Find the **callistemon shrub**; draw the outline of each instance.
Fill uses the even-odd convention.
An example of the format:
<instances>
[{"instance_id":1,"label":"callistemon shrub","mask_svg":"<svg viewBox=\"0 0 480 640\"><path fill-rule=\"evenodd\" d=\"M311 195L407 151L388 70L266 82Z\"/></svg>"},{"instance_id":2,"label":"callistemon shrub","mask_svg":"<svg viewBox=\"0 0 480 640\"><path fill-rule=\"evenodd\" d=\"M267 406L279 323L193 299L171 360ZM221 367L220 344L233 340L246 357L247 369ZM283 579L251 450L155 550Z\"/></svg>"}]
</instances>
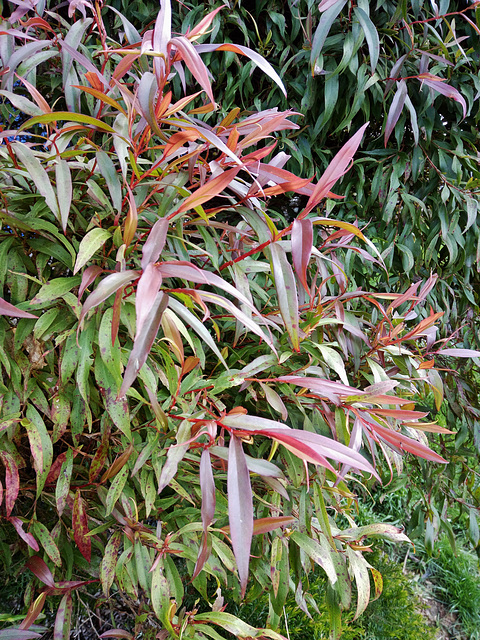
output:
<instances>
[{"instance_id":1,"label":"callistemon shrub","mask_svg":"<svg viewBox=\"0 0 480 640\"><path fill-rule=\"evenodd\" d=\"M392 525L355 526L355 488L387 479L408 452L435 466L446 461L428 446L425 431L443 431L413 406L416 399L432 392L440 406L443 386L435 367L435 353L453 354L435 343L435 322L441 314L423 308L436 277L415 284L403 294L375 295L350 285L347 265L353 260L368 261L381 273L383 259L358 227L323 215L323 203L351 163L368 125L353 134L318 181L301 179L283 168L288 156L275 150L275 132L298 129L288 113L271 110L243 115L238 108L223 114L202 56L231 54L248 58L282 88L281 78L262 57L241 45L207 42L217 9L186 34L172 34L170 1L163 2L150 29L140 34L114 7L73 1L58 14L55 2L19 3L0 29L3 130L1 136L0 354L1 370L1 559L10 575L25 575L25 618L7 633L9 638L34 638L51 619L55 640L69 637L72 621L94 610L104 637L219 638L225 632L238 636L280 638L284 602L291 588L304 611L316 609L308 590L308 575L316 563L326 572L334 638L340 633L340 613L354 602L357 617L381 590L381 577L363 554L376 534L404 543L408 538ZM268 629L255 629L230 613L224 601L251 599L269 593ZM306 195L307 205L289 227L268 211L268 198L287 191ZM56 619L38 617L54 608Z\"/></svg>"}]
</instances>

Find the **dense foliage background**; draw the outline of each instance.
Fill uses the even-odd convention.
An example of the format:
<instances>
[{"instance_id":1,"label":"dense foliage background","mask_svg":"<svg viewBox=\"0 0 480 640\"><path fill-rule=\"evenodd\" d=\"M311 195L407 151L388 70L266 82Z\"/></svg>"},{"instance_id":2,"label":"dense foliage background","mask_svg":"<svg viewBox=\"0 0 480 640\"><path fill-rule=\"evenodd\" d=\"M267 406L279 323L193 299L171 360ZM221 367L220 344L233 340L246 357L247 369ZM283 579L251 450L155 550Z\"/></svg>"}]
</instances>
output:
<instances>
[{"instance_id":1,"label":"dense foliage background","mask_svg":"<svg viewBox=\"0 0 480 640\"><path fill-rule=\"evenodd\" d=\"M458 3L280 2L233 3L229 6L161 3L72 1L59 6L46 1L4 4L0 32L2 130L1 135L0 356L1 562L23 587L23 609L0 637L26 639L52 632L55 640L67 637L86 615L103 637L282 637L292 599L304 614L328 610L331 638L341 637L342 615L357 619L382 590L382 576L368 555L375 536L408 543L397 517L385 523L382 503L395 495L409 535L432 554L439 534L446 531L452 546L459 531L466 531L474 549L479 544L477 459L480 435L477 364L480 238L478 220L479 8ZM266 618L245 622L243 603L266 602ZM320 568L324 604L312 597ZM362 506L375 496L368 521L362 521Z\"/></svg>"}]
</instances>

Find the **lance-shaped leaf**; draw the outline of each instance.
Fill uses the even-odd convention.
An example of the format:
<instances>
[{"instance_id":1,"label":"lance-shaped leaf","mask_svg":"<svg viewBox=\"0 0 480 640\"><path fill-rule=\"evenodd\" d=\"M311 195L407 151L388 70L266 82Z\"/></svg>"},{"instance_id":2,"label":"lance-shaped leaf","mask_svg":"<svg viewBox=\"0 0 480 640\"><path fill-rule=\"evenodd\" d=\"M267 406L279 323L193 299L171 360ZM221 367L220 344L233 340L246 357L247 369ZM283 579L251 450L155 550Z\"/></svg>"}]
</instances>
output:
<instances>
[{"instance_id":1,"label":"lance-shaped leaf","mask_svg":"<svg viewBox=\"0 0 480 640\"><path fill-rule=\"evenodd\" d=\"M25 565L41 582L51 588L55 588L55 584L53 576L50 570L44 561L40 557L36 556L31 556L27 561Z\"/></svg>"},{"instance_id":2,"label":"lance-shaped leaf","mask_svg":"<svg viewBox=\"0 0 480 640\"><path fill-rule=\"evenodd\" d=\"M72 449L68 449L66 453L66 457L63 463L57 480L55 495L57 510L60 517L62 515L66 505L70 487L71 478L73 470L73 453Z\"/></svg>"},{"instance_id":3,"label":"lance-shaped leaf","mask_svg":"<svg viewBox=\"0 0 480 640\"><path fill-rule=\"evenodd\" d=\"M273 640L285 640L284 636L270 629L257 629L246 623L242 620L231 614L223 611L213 611L206 613L195 615L196 629L201 630L207 635L218 640L218 634L212 635L212 631L209 626L201 624L197 626L197 622L209 622L217 625L238 638L243 638L247 639L256 638L270 638Z\"/></svg>"},{"instance_id":4,"label":"lance-shaped leaf","mask_svg":"<svg viewBox=\"0 0 480 640\"><path fill-rule=\"evenodd\" d=\"M70 636L71 624L73 605L71 591L67 591L62 598L55 619L53 640L69 640Z\"/></svg>"},{"instance_id":5,"label":"lance-shaped leaf","mask_svg":"<svg viewBox=\"0 0 480 640\"><path fill-rule=\"evenodd\" d=\"M247 47L231 43L224 43L220 44L206 44L198 45L195 47L198 53L205 53L213 51L231 51L239 55L244 55L254 62L263 71L280 87L285 96L287 95L283 82L277 73L269 63L260 55L258 53Z\"/></svg>"},{"instance_id":6,"label":"lance-shaped leaf","mask_svg":"<svg viewBox=\"0 0 480 640\"><path fill-rule=\"evenodd\" d=\"M476 350L469 349L453 348L448 348L437 351L437 355L441 355L448 356L464 358L476 358L480 357L480 351Z\"/></svg>"},{"instance_id":7,"label":"lance-shaped leaf","mask_svg":"<svg viewBox=\"0 0 480 640\"><path fill-rule=\"evenodd\" d=\"M356 551L347 546L346 551L350 566L350 568L354 575L357 588L357 605L354 619L357 619L365 610L370 599L370 590L369 565L359 551Z\"/></svg>"},{"instance_id":8,"label":"lance-shaped leaf","mask_svg":"<svg viewBox=\"0 0 480 640\"><path fill-rule=\"evenodd\" d=\"M96 227L96 228L90 230L81 240L75 265L73 273L75 274L86 264L99 248L103 246L107 240L111 237L111 233L108 230Z\"/></svg>"},{"instance_id":9,"label":"lance-shaped leaf","mask_svg":"<svg viewBox=\"0 0 480 640\"><path fill-rule=\"evenodd\" d=\"M400 433L381 426L375 423L369 422L368 425L374 433L387 443L399 449L413 454L426 460L439 463L448 464L448 461L446 460L426 446L421 443L406 436Z\"/></svg>"},{"instance_id":10,"label":"lance-shaped leaf","mask_svg":"<svg viewBox=\"0 0 480 640\"><path fill-rule=\"evenodd\" d=\"M82 280L78 292L79 301L83 294L86 289L96 278L99 275L104 271L100 266L96 265L92 265L86 268L82 275Z\"/></svg>"},{"instance_id":11,"label":"lance-shaped leaf","mask_svg":"<svg viewBox=\"0 0 480 640\"><path fill-rule=\"evenodd\" d=\"M39 497L44 486L53 461L53 447L51 439L48 433L44 422L40 414L33 406L29 404L26 412L26 416L21 423L26 429L29 441L36 474L37 492L37 497Z\"/></svg>"},{"instance_id":12,"label":"lance-shaped leaf","mask_svg":"<svg viewBox=\"0 0 480 640\"><path fill-rule=\"evenodd\" d=\"M220 277L213 273L203 270L188 262L180 261L169 261L158 264L158 269L164 278L168 278L175 277L184 279L199 284L208 284L221 289L236 298L252 310L256 315L261 315L248 299L237 289ZM266 323L275 326L277 326L273 323Z\"/></svg>"},{"instance_id":13,"label":"lance-shaped leaf","mask_svg":"<svg viewBox=\"0 0 480 640\"><path fill-rule=\"evenodd\" d=\"M461 104L463 112L463 118L465 118L467 113L467 106L465 100L458 90L445 82L442 78L426 72L415 77L423 83L435 91L447 97L456 101Z\"/></svg>"},{"instance_id":14,"label":"lance-shaped leaf","mask_svg":"<svg viewBox=\"0 0 480 640\"><path fill-rule=\"evenodd\" d=\"M122 205L122 189L121 185L114 162L106 152L99 150L96 155L97 164L101 174L105 180L113 205L119 214L121 213Z\"/></svg>"},{"instance_id":15,"label":"lance-shaped leaf","mask_svg":"<svg viewBox=\"0 0 480 640\"><path fill-rule=\"evenodd\" d=\"M214 518L216 501L215 486L210 455L208 449L204 449L201 457L199 474L202 497L202 502L201 511L203 531L202 540L193 575L192 580L199 574L205 563L208 558L210 551L208 543L208 529Z\"/></svg>"},{"instance_id":16,"label":"lance-shaped leaf","mask_svg":"<svg viewBox=\"0 0 480 640\"><path fill-rule=\"evenodd\" d=\"M58 158L55 167L57 193L57 197L59 208L60 220L63 231L66 232L68 220L72 199L73 189L70 168L68 163L63 158Z\"/></svg>"},{"instance_id":17,"label":"lance-shaped leaf","mask_svg":"<svg viewBox=\"0 0 480 640\"><path fill-rule=\"evenodd\" d=\"M315 540L305 534L298 531L293 531L290 537L312 560L324 569L332 585L337 581L337 576L334 564L331 557L331 554Z\"/></svg>"},{"instance_id":18,"label":"lance-shaped leaf","mask_svg":"<svg viewBox=\"0 0 480 640\"><path fill-rule=\"evenodd\" d=\"M60 211L55 193L49 177L42 165L31 149L26 145L20 142L16 142L13 146L16 154L30 176L39 192L45 199L47 205L51 210L59 221L61 221Z\"/></svg>"},{"instance_id":19,"label":"lance-shaped leaf","mask_svg":"<svg viewBox=\"0 0 480 640\"><path fill-rule=\"evenodd\" d=\"M283 478L284 476L283 472L274 464L268 460L253 458L245 453L246 464L251 473L255 473L263 477L276 478ZM222 447L215 445L209 448L209 453L226 461L228 461L228 450L226 447Z\"/></svg>"},{"instance_id":20,"label":"lance-shaped leaf","mask_svg":"<svg viewBox=\"0 0 480 640\"><path fill-rule=\"evenodd\" d=\"M115 576L115 569L117 561L117 556L120 548L122 537L122 532L117 531L112 534L105 549L105 552L101 563L100 574L100 580L105 597L109 598L109 591Z\"/></svg>"},{"instance_id":21,"label":"lance-shaped leaf","mask_svg":"<svg viewBox=\"0 0 480 640\"><path fill-rule=\"evenodd\" d=\"M29 629L32 624L36 621L42 610L46 599L47 593L48 592L44 591L34 600L31 603L26 616L22 622L19 626L20 629Z\"/></svg>"},{"instance_id":22,"label":"lance-shaped leaf","mask_svg":"<svg viewBox=\"0 0 480 640\"><path fill-rule=\"evenodd\" d=\"M50 559L56 566L61 567L61 558L59 550L51 534L45 526L41 522L35 521L34 524L34 530L37 537L40 543Z\"/></svg>"},{"instance_id":23,"label":"lance-shaped leaf","mask_svg":"<svg viewBox=\"0 0 480 640\"><path fill-rule=\"evenodd\" d=\"M364 392L353 387L345 385L339 382L334 382L320 378L297 376L287 376L276 378L280 382L285 382L306 388L327 398L336 404L340 404L340 398L346 396L363 396ZM392 397L392 404L394 399Z\"/></svg>"},{"instance_id":24,"label":"lance-shaped leaf","mask_svg":"<svg viewBox=\"0 0 480 640\"><path fill-rule=\"evenodd\" d=\"M17 465L11 454L5 451L0 451L0 459L5 467L5 508L7 517L10 516L19 492L19 475Z\"/></svg>"},{"instance_id":25,"label":"lance-shaped leaf","mask_svg":"<svg viewBox=\"0 0 480 640\"><path fill-rule=\"evenodd\" d=\"M389 138L397 123L403 109L407 95L407 83L402 79L398 84L397 90L392 101L387 118L385 129L384 143L386 148Z\"/></svg>"},{"instance_id":26,"label":"lance-shaped leaf","mask_svg":"<svg viewBox=\"0 0 480 640\"><path fill-rule=\"evenodd\" d=\"M169 223L168 218L160 218L153 226L148 235L148 237L142 249L142 255L141 266L144 271L148 265L148 264L157 262L158 261L165 244Z\"/></svg>"},{"instance_id":27,"label":"lance-shaped leaf","mask_svg":"<svg viewBox=\"0 0 480 640\"><path fill-rule=\"evenodd\" d=\"M188 450L190 445L189 439L191 434L191 423L186 420L180 424L177 433L177 445L169 447L167 458L162 470L159 480L158 494L167 486L177 473L178 466Z\"/></svg>"},{"instance_id":28,"label":"lance-shaped leaf","mask_svg":"<svg viewBox=\"0 0 480 640\"><path fill-rule=\"evenodd\" d=\"M290 516L276 516L274 517L268 517L254 520L253 529L253 535L265 534L278 528L290 525L297 521L297 518ZM228 535L230 534L230 527L226 526L221 529Z\"/></svg>"},{"instance_id":29,"label":"lance-shaped leaf","mask_svg":"<svg viewBox=\"0 0 480 640\"><path fill-rule=\"evenodd\" d=\"M170 296L168 306L188 324L189 324L198 335L210 348L215 353L226 369L229 369L224 359L216 344L202 322L182 304L172 296Z\"/></svg>"},{"instance_id":30,"label":"lance-shaped leaf","mask_svg":"<svg viewBox=\"0 0 480 640\"><path fill-rule=\"evenodd\" d=\"M91 537L87 534L89 533L87 516L80 490L78 489L76 492L73 505L72 518L72 527L74 535L74 539L82 555L88 563L90 562L91 556Z\"/></svg>"},{"instance_id":31,"label":"lance-shaped leaf","mask_svg":"<svg viewBox=\"0 0 480 640\"><path fill-rule=\"evenodd\" d=\"M326 39L335 20L345 4L346 4L346 0L339 0L336 2L325 0L326 8L319 10L323 12L313 38L310 61L311 67L313 68L323 48ZM320 6L325 5L321 1Z\"/></svg>"},{"instance_id":32,"label":"lance-shaped leaf","mask_svg":"<svg viewBox=\"0 0 480 640\"><path fill-rule=\"evenodd\" d=\"M29 640L35 638L41 638L42 634L29 629L22 629L13 627L0 630L0 640Z\"/></svg>"},{"instance_id":33,"label":"lance-shaped leaf","mask_svg":"<svg viewBox=\"0 0 480 640\"><path fill-rule=\"evenodd\" d=\"M263 331L255 322L254 320L250 318L231 302L222 296L212 293L203 291L198 293L202 300L206 302L212 302L226 309L245 327L257 335L266 342L273 351L276 352L273 342L270 336Z\"/></svg>"},{"instance_id":34,"label":"lance-shaped leaf","mask_svg":"<svg viewBox=\"0 0 480 640\"><path fill-rule=\"evenodd\" d=\"M178 214L185 212L208 201L220 193L229 186L242 167L236 166L207 181L207 182L197 189L184 201L176 212Z\"/></svg>"},{"instance_id":35,"label":"lance-shaped leaf","mask_svg":"<svg viewBox=\"0 0 480 640\"><path fill-rule=\"evenodd\" d=\"M162 282L162 275L157 266L153 263L148 263L137 284L136 299L135 305L136 307L136 335L138 336L142 331L145 320L149 315L157 300L157 296L159 292Z\"/></svg>"},{"instance_id":36,"label":"lance-shaped leaf","mask_svg":"<svg viewBox=\"0 0 480 640\"><path fill-rule=\"evenodd\" d=\"M299 323L298 298L294 274L290 264L286 256L285 250L278 243L274 243L269 247L279 309L293 347L296 352L300 352Z\"/></svg>"},{"instance_id":37,"label":"lance-shaped leaf","mask_svg":"<svg viewBox=\"0 0 480 640\"><path fill-rule=\"evenodd\" d=\"M244 596L247 586L251 544L253 533L253 501L249 473L244 453L240 439L231 434L229 449L228 471L227 478L229 523L233 549L236 560L240 581L242 597Z\"/></svg>"},{"instance_id":38,"label":"lance-shaped leaf","mask_svg":"<svg viewBox=\"0 0 480 640\"><path fill-rule=\"evenodd\" d=\"M377 30L374 24L367 13L359 7L354 7L354 13L361 26L366 38L369 51L372 74L374 74L378 62L380 49L380 42Z\"/></svg>"},{"instance_id":39,"label":"lance-shaped leaf","mask_svg":"<svg viewBox=\"0 0 480 640\"><path fill-rule=\"evenodd\" d=\"M189 40L183 36L171 38L167 46L167 53L169 53L174 46L193 76L204 90L212 103L215 104L215 102L209 77L209 73L198 52Z\"/></svg>"},{"instance_id":40,"label":"lance-shaped leaf","mask_svg":"<svg viewBox=\"0 0 480 640\"><path fill-rule=\"evenodd\" d=\"M133 347L126 367L122 386L119 393L119 397L124 396L136 378L141 368L146 361L151 348L159 330L162 315L169 302L169 297L162 292L159 292L153 305L148 314L143 321L141 334L137 331Z\"/></svg>"},{"instance_id":41,"label":"lance-shaped leaf","mask_svg":"<svg viewBox=\"0 0 480 640\"><path fill-rule=\"evenodd\" d=\"M378 478L377 474L368 461L359 454L342 444L324 436L315 433L293 429L279 422L255 416L240 414L230 414L222 419L221 423L227 427L254 432L278 441L285 446L303 460L324 466L334 471L325 458L328 458L366 472L371 473Z\"/></svg>"},{"instance_id":42,"label":"lance-shaped leaf","mask_svg":"<svg viewBox=\"0 0 480 640\"><path fill-rule=\"evenodd\" d=\"M57 112L45 114L40 116L36 116L23 123L19 129L19 131L26 129L30 129L37 124L49 124L57 122L57 120L63 120L90 125L105 131L115 134L117 132L110 126L102 121L90 116L64 111L66 112Z\"/></svg>"},{"instance_id":43,"label":"lance-shaped leaf","mask_svg":"<svg viewBox=\"0 0 480 640\"><path fill-rule=\"evenodd\" d=\"M39 546L32 534L23 530L23 522L19 517L11 517L7 518L9 522L13 525L18 534L34 551L39 552Z\"/></svg>"},{"instance_id":44,"label":"lance-shaped leaf","mask_svg":"<svg viewBox=\"0 0 480 640\"><path fill-rule=\"evenodd\" d=\"M81 323L87 312L99 305L119 289L137 278L141 275L141 271L121 271L109 275L101 281L93 292L92 292L83 305L79 321Z\"/></svg>"},{"instance_id":45,"label":"lance-shaped leaf","mask_svg":"<svg viewBox=\"0 0 480 640\"><path fill-rule=\"evenodd\" d=\"M346 143L335 156L326 169L314 189L301 216L303 218L325 197L340 177L346 173L359 146L366 128L369 123L367 122Z\"/></svg>"},{"instance_id":46,"label":"lance-shaped leaf","mask_svg":"<svg viewBox=\"0 0 480 640\"><path fill-rule=\"evenodd\" d=\"M297 219L293 222L291 237L291 246L293 263L296 273L306 292L310 294L306 276L308 266L312 252L313 244L313 225L311 219L305 219L301 220Z\"/></svg>"},{"instance_id":47,"label":"lance-shaped leaf","mask_svg":"<svg viewBox=\"0 0 480 640\"><path fill-rule=\"evenodd\" d=\"M37 319L37 316L27 312L19 309L2 298L0 296L0 316L6 316L23 318L32 319Z\"/></svg>"},{"instance_id":48,"label":"lance-shaped leaf","mask_svg":"<svg viewBox=\"0 0 480 640\"><path fill-rule=\"evenodd\" d=\"M349 541L361 541L364 537L377 536L381 536L395 542L407 542L411 544L410 539L404 534L400 528L390 524L382 523L376 523L374 524L346 529L341 531L338 537Z\"/></svg>"}]
</instances>

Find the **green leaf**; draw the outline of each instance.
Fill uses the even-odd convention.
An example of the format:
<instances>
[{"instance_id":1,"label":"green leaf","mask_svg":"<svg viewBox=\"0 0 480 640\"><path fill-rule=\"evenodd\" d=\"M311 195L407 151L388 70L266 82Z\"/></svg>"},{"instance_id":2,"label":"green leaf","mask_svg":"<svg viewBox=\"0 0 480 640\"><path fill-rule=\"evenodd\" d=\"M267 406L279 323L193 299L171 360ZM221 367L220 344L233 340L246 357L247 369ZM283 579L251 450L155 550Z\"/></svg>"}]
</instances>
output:
<instances>
[{"instance_id":1,"label":"green leaf","mask_svg":"<svg viewBox=\"0 0 480 640\"><path fill-rule=\"evenodd\" d=\"M106 499L106 510L105 515L107 516L111 514L115 506L117 501L121 495L129 475L129 470L127 465L125 465L114 478L108 492Z\"/></svg>"},{"instance_id":2,"label":"green leaf","mask_svg":"<svg viewBox=\"0 0 480 640\"><path fill-rule=\"evenodd\" d=\"M38 412L33 406L29 404L26 411L26 416L21 423L25 428L29 439L30 447L34 463L34 467L36 475L37 491L37 498L39 497L45 484L46 479L50 470L53 458L53 449L52 442L47 431L44 421Z\"/></svg>"},{"instance_id":3,"label":"green leaf","mask_svg":"<svg viewBox=\"0 0 480 640\"><path fill-rule=\"evenodd\" d=\"M58 548L51 534L45 526L45 525L37 521L33 523L34 532L37 538L47 554L50 559L56 566L60 567L62 563L60 553Z\"/></svg>"},{"instance_id":4,"label":"green leaf","mask_svg":"<svg viewBox=\"0 0 480 640\"><path fill-rule=\"evenodd\" d=\"M101 564L100 573L100 580L105 597L109 598L109 591L113 583L118 554L122 538L122 534L120 531L116 531L111 536L107 544Z\"/></svg>"},{"instance_id":5,"label":"green leaf","mask_svg":"<svg viewBox=\"0 0 480 640\"><path fill-rule=\"evenodd\" d=\"M99 248L103 246L107 240L111 237L111 233L108 230L100 228L94 228L87 233L81 240L73 273L75 274L86 264Z\"/></svg>"},{"instance_id":6,"label":"green leaf","mask_svg":"<svg viewBox=\"0 0 480 640\"><path fill-rule=\"evenodd\" d=\"M42 304L53 301L61 297L80 284L80 277L62 277L51 280L43 285L35 296L30 302L31 305Z\"/></svg>"}]
</instances>

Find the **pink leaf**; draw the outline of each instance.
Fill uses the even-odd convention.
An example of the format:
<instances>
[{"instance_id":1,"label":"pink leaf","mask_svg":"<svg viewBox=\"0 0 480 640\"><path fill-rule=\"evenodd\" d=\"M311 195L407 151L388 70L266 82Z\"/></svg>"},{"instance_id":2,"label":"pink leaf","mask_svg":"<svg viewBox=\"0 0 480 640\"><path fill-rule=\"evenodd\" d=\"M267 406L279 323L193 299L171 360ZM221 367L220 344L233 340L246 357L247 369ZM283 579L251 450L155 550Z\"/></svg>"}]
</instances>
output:
<instances>
[{"instance_id":1,"label":"pink leaf","mask_svg":"<svg viewBox=\"0 0 480 640\"><path fill-rule=\"evenodd\" d=\"M87 287L95 280L98 275L104 271L100 266L93 265L88 267L84 271L82 275L82 280L79 288L78 295L78 299L80 299Z\"/></svg>"},{"instance_id":2,"label":"pink leaf","mask_svg":"<svg viewBox=\"0 0 480 640\"><path fill-rule=\"evenodd\" d=\"M368 461L356 452L342 444L324 436L318 434L291 428L280 422L254 416L242 414L230 414L222 419L221 424L231 428L250 431L277 440L292 451L300 458L309 462L322 465L334 471L326 459L327 458L373 474L378 477L375 471Z\"/></svg>"},{"instance_id":3,"label":"pink leaf","mask_svg":"<svg viewBox=\"0 0 480 640\"><path fill-rule=\"evenodd\" d=\"M19 309L2 298L0 296L0 316L7 316L24 318L31 319L38 319L38 317L32 314L25 311Z\"/></svg>"},{"instance_id":4,"label":"pink leaf","mask_svg":"<svg viewBox=\"0 0 480 640\"><path fill-rule=\"evenodd\" d=\"M236 560L240 581L242 598L245 594L248 578L251 542L253 534L253 500L249 474L240 438L231 435L229 450L228 472L227 477L228 501L229 522L233 549Z\"/></svg>"},{"instance_id":5,"label":"pink leaf","mask_svg":"<svg viewBox=\"0 0 480 640\"><path fill-rule=\"evenodd\" d=\"M55 588L55 584L53 576L50 570L44 561L40 557L36 556L31 556L27 561L25 566L32 571L37 578L43 583L49 587Z\"/></svg>"},{"instance_id":6,"label":"pink leaf","mask_svg":"<svg viewBox=\"0 0 480 640\"><path fill-rule=\"evenodd\" d=\"M161 292L159 292L153 305L148 315L143 321L141 334L137 332L124 375L122 386L119 393L119 397L124 396L136 378L141 368L145 362L158 332L160 325L163 313L168 304L168 296Z\"/></svg>"},{"instance_id":7,"label":"pink leaf","mask_svg":"<svg viewBox=\"0 0 480 640\"><path fill-rule=\"evenodd\" d=\"M405 80L402 79L398 84L398 87L391 104L387 118L385 130L384 143L386 148L389 138L397 123L403 109L407 95L407 86Z\"/></svg>"},{"instance_id":8,"label":"pink leaf","mask_svg":"<svg viewBox=\"0 0 480 640\"><path fill-rule=\"evenodd\" d=\"M437 352L437 355L441 355L457 357L464 358L471 358L480 357L480 351L476 350L455 348L447 348Z\"/></svg>"},{"instance_id":9,"label":"pink leaf","mask_svg":"<svg viewBox=\"0 0 480 640\"><path fill-rule=\"evenodd\" d=\"M127 640L133 640L134 636L130 633L122 629L112 629L103 633L98 637L103 638L124 638Z\"/></svg>"},{"instance_id":10,"label":"pink leaf","mask_svg":"<svg viewBox=\"0 0 480 640\"><path fill-rule=\"evenodd\" d=\"M214 98L207 68L206 67L192 43L185 36L179 36L170 40L167 47L167 51L170 53L172 47L175 47L177 51L194 77L207 94L212 104L216 104Z\"/></svg>"},{"instance_id":11,"label":"pink leaf","mask_svg":"<svg viewBox=\"0 0 480 640\"><path fill-rule=\"evenodd\" d=\"M295 270L300 281L309 295L309 290L306 275L307 269L312 252L313 244L313 225L310 219L299 220L297 219L293 222L291 240L292 257Z\"/></svg>"},{"instance_id":12,"label":"pink leaf","mask_svg":"<svg viewBox=\"0 0 480 640\"><path fill-rule=\"evenodd\" d=\"M152 38L152 44L154 52L163 54L163 57L154 57L154 67L159 87L162 83L166 65L168 58L167 46L172 34L171 29L171 4L170 0L161 0L160 4L161 8L157 16Z\"/></svg>"},{"instance_id":13,"label":"pink leaf","mask_svg":"<svg viewBox=\"0 0 480 640\"><path fill-rule=\"evenodd\" d=\"M342 177L348 170L366 129L369 123L367 121L357 132L340 150L333 159L316 185L308 201L305 209L301 215L302 218L306 216L328 193L340 177Z\"/></svg>"},{"instance_id":14,"label":"pink leaf","mask_svg":"<svg viewBox=\"0 0 480 640\"><path fill-rule=\"evenodd\" d=\"M143 272L137 284L136 297L136 336L140 335L146 318L148 317L156 301L162 282L162 276L159 270L154 263L149 263Z\"/></svg>"},{"instance_id":15,"label":"pink leaf","mask_svg":"<svg viewBox=\"0 0 480 640\"><path fill-rule=\"evenodd\" d=\"M425 73L415 77L434 90L443 95L460 103L463 111L463 118L466 118L467 108L466 102L465 100L458 90L445 82L440 78L429 73Z\"/></svg>"},{"instance_id":16,"label":"pink leaf","mask_svg":"<svg viewBox=\"0 0 480 640\"><path fill-rule=\"evenodd\" d=\"M400 433L370 422L369 421L368 425L374 433L387 443L393 446L427 460L445 464L449 463L439 455L424 445Z\"/></svg>"},{"instance_id":17,"label":"pink leaf","mask_svg":"<svg viewBox=\"0 0 480 640\"><path fill-rule=\"evenodd\" d=\"M300 348L299 324L300 320L299 315L297 290L294 275L290 264L286 256L285 250L277 243L273 243L270 247L271 261L279 309L293 347L294 351L299 352Z\"/></svg>"},{"instance_id":18,"label":"pink leaf","mask_svg":"<svg viewBox=\"0 0 480 640\"><path fill-rule=\"evenodd\" d=\"M39 546L32 534L23 530L23 524L24 524L20 518L11 516L13 517L7 518L9 522L13 525L16 530L18 534L34 551L39 552Z\"/></svg>"},{"instance_id":19,"label":"pink leaf","mask_svg":"<svg viewBox=\"0 0 480 640\"><path fill-rule=\"evenodd\" d=\"M141 265L142 269L146 269L147 265L153 262L157 262L160 256L165 244L169 223L168 218L161 218L154 224L142 249L142 258Z\"/></svg>"},{"instance_id":20,"label":"pink leaf","mask_svg":"<svg viewBox=\"0 0 480 640\"><path fill-rule=\"evenodd\" d=\"M192 576L192 580L197 576L203 567L210 553L210 549L208 543L208 528L212 522L214 517L216 500L214 480L209 450L205 449L203 450L200 462L200 484L202 496L202 503L201 510L203 530L202 543L199 552L194 572Z\"/></svg>"},{"instance_id":21,"label":"pink leaf","mask_svg":"<svg viewBox=\"0 0 480 640\"><path fill-rule=\"evenodd\" d=\"M88 297L83 305L79 320L79 324L81 323L88 311L89 311L99 305L119 289L140 276L142 272L129 270L127 271L117 272L109 275L101 281L93 292Z\"/></svg>"},{"instance_id":22,"label":"pink leaf","mask_svg":"<svg viewBox=\"0 0 480 640\"><path fill-rule=\"evenodd\" d=\"M19 492L19 476L17 466L13 457L5 451L0 451L0 459L5 467L5 508L7 517L10 516Z\"/></svg>"}]
</instances>

